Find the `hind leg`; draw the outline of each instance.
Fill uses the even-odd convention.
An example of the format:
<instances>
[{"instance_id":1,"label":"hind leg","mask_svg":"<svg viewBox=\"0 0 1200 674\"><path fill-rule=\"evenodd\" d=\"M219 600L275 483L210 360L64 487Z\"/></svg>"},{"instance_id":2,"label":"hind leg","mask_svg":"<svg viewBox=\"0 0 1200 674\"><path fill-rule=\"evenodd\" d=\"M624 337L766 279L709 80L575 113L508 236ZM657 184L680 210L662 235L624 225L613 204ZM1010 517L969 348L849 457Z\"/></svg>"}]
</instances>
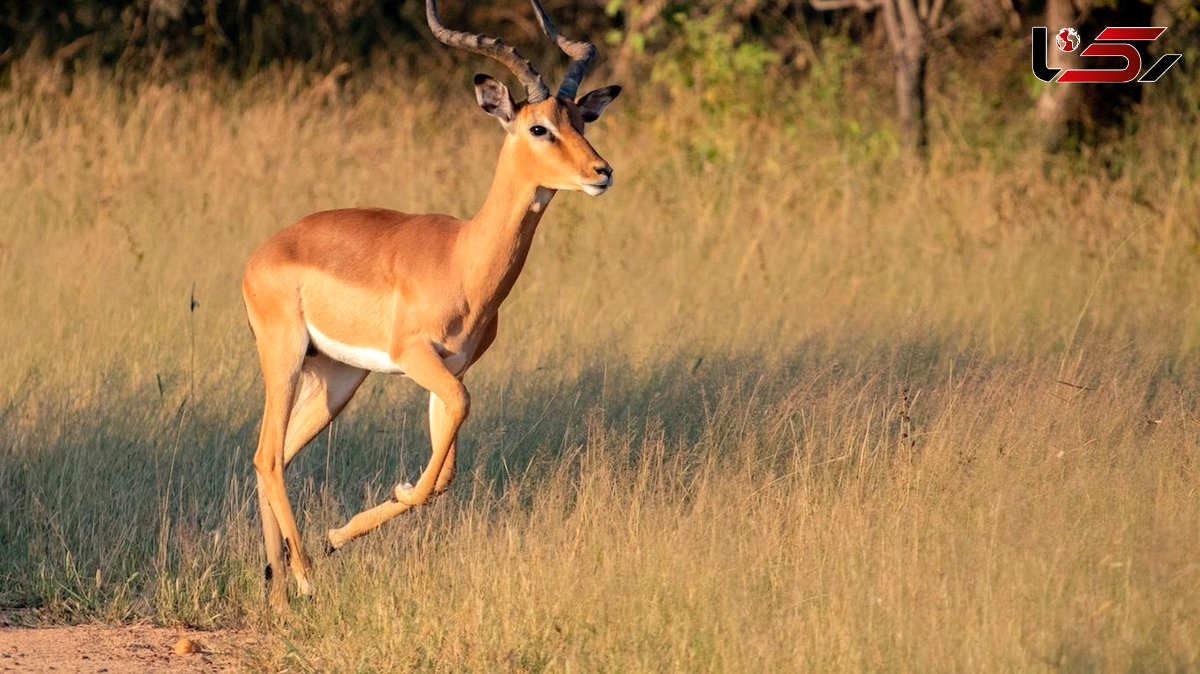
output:
<instances>
[{"instance_id":1,"label":"hind leg","mask_svg":"<svg viewBox=\"0 0 1200 674\"><path fill-rule=\"evenodd\" d=\"M276 547L276 541L282 536L283 551L301 594L311 595L309 559L303 548L284 483L285 441L302 368L309 345L309 336L302 314L295 279L269 261L252 258L243 277L243 295L251 328L255 336L265 391L264 411L258 446L253 460L259 483L260 509L263 513L264 542L272 570L280 569L284 561ZM283 574L272 573L273 599L287 598L274 579Z\"/></svg>"},{"instance_id":2,"label":"hind leg","mask_svg":"<svg viewBox=\"0 0 1200 674\"><path fill-rule=\"evenodd\" d=\"M367 371L335 361L322 354L305 358L299 374L295 394L286 428L283 460L285 468L302 448L306 445L340 413L366 377ZM258 482L261 515L267 559L265 572L270 600L277 605L286 604L286 563L282 534L266 493L264 483L260 475Z\"/></svg>"},{"instance_id":3,"label":"hind leg","mask_svg":"<svg viewBox=\"0 0 1200 674\"><path fill-rule=\"evenodd\" d=\"M367 371L336 361L318 352L315 356L305 357L299 379L299 385L287 427L284 456L285 466L291 462L295 455L329 424L342 410L368 375Z\"/></svg>"},{"instance_id":4,"label":"hind leg","mask_svg":"<svg viewBox=\"0 0 1200 674\"><path fill-rule=\"evenodd\" d=\"M288 554L291 568L301 594L312 594L309 579L310 563L302 545L283 479L285 437L293 399L307 343L307 336L280 329L264 333L260 331L258 343L266 392L263 419L259 442L254 458L254 464L259 483L260 507L264 512L269 508L274 517L274 527L266 515L263 522L264 538L269 562L273 568L278 568L283 560L274 550L274 533L281 535ZM273 574L272 598L278 600L281 594L276 588Z\"/></svg>"},{"instance_id":5,"label":"hind leg","mask_svg":"<svg viewBox=\"0 0 1200 674\"><path fill-rule=\"evenodd\" d=\"M277 606L282 606L287 604L286 581L286 563L283 546L283 539L278 523L270 506L264 482L261 476L256 475L258 497L266 558L265 577L267 585L268 597L271 603Z\"/></svg>"}]
</instances>

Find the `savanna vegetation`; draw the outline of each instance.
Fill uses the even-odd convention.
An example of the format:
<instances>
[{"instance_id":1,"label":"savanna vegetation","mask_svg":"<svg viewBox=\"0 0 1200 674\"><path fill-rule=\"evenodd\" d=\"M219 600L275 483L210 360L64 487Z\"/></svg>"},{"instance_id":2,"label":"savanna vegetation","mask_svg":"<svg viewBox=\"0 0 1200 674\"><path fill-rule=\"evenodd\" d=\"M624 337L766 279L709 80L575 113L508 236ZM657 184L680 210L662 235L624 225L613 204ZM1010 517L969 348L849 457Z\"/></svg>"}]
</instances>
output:
<instances>
[{"instance_id":1,"label":"savanna vegetation","mask_svg":"<svg viewBox=\"0 0 1200 674\"><path fill-rule=\"evenodd\" d=\"M126 35L130 53L102 49L104 32L64 53L81 35L14 9L0 89L0 270L0 606L23 621L135 621L243 628L270 636L242 657L248 670L355 671L1195 670L1200 667L1200 131L1193 47L1160 84L1145 86L1104 134L1082 122L1052 154L1040 134L1026 29L1000 22L969 38L948 31L928 63L926 151L909 153L897 115L890 52L871 15L758 2L748 15L659 7L635 40L627 2L578 11L603 53L583 90L621 78L627 90L588 135L616 171L616 186L601 198L559 194L539 230L529 263L502 312L499 341L468 375L475 405L460 442L460 476L447 496L316 563L316 597L280 615L267 606L252 463L263 393L238 284L244 259L275 230L314 210L359 204L470 215L484 197L503 132L473 102L469 75L494 63L449 53L419 31L415 2L380 7L396 28L370 50L254 59L199 32L165 34L160 55ZM291 465L288 484L309 551L321 550L323 533L417 473L429 452L423 393L403 379L372 375L344 414ZM444 0L446 21L466 22L541 54L524 7L455 13ZM1038 23L1040 9L1016 5L1018 23Z\"/></svg>"}]
</instances>

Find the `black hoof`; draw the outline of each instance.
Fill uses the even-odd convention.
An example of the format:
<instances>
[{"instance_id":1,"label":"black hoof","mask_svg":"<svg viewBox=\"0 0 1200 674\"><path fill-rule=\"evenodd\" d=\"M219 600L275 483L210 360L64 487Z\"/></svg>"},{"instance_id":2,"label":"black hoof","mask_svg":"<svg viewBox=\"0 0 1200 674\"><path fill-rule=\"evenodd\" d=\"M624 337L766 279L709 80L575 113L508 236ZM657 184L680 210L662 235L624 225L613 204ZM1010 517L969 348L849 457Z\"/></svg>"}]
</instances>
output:
<instances>
[{"instance_id":1,"label":"black hoof","mask_svg":"<svg viewBox=\"0 0 1200 674\"><path fill-rule=\"evenodd\" d=\"M326 557L330 556L337 552L338 548L334 547L331 542L325 541L325 553Z\"/></svg>"}]
</instances>

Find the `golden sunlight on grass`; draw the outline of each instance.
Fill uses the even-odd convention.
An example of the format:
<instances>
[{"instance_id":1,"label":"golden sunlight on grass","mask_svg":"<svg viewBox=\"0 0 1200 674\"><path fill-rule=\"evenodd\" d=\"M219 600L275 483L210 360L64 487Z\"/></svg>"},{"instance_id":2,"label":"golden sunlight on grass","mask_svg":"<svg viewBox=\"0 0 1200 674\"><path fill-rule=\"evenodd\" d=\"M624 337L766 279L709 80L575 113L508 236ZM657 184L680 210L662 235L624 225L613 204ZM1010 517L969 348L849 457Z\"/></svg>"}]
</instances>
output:
<instances>
[{"instance_id":1,"label":"golden sunlight on grass","mask_svg":"<svg viewBox=\"0 0 1200 674\"><path fill-rule=\"evenodd\" d=\"M539 231L528 266L502 313L499 341L468 377L476 406L463 434L461 476L447 497L316 564L317 597L282 618L266 610L252 466L262 387L238 288L242 262L270 233L313 210L358 204L469 215L484 197L502 132L474 107L464 76L444 99L400 76L377 75L352 101L327 102L301 77L267 74L241 88L205 80L126 91L82 73L65 92L50 72L19 62L13 88L0 94L0 198L9 208L0 226L0 510L0 606L34 606L51 621L152 619L168 624L255 627L272 636L246 665L322 671L729 671L1109 669L1185 670L1200 667L1200 508L1197 500L1199 286L1194 221L1200 202L1189 163L1200 135L1172 119L1148 122L1140 137L1162 160L1116 177L1098 175L1083 159L1044 159L1037 151L981 149L965 140L937 147L926 170L872 151L834 126L836 104L781 99L779 116L706 115L699 103L678 99L665 117L630 91L588 135L617 171L611 195L558 195ZM416 473L428 453L422 397L410 382L376 376L289 470L289 489L310 551L326 531Z\"/></svg>"}]
</instances>

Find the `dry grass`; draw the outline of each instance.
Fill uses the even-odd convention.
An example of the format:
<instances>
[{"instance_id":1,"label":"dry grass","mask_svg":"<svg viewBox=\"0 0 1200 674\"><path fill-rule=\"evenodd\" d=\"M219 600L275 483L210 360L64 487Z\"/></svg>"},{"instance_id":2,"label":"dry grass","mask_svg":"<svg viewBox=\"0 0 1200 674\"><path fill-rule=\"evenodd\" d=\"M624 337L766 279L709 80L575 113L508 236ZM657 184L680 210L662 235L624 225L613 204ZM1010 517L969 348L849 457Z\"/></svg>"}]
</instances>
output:
<instances>
[{"instance_id":1,"label":"dry grass","mask_svg":"<svg viewBox=\"0 0 1200 674\"><path fill-rule=\"evenodd\" d=\"M768 117L707 114L685 99L666 109L633 91L591 132L598 149L618 168L615 192L595 200L568 193L556 199L502 321L500 341L468 378L477 405L465 432L463 472L449 497L317 564L318 597L281 618L265 612L251 466L261 391L237 286L242 260L274 230L314 209L359 204L468 214L485 193L500 132L472 106L466 85L439 99L435 83L379 74L360 96L330 104L301 76L268 75L241 88L202 80L123 91L85 73L69 88L37 64L16 63L13 88L0 94L0 198L9 210L0 227L0 511L0 603L36 607L51 621L142 617L198 625L251 625L278 636L248 666L328 671L465 670L678 671L1124 669L1200 668L1197 345L1200 338L1198 131L1163 108L1148 114L1137 139L1111 156L1047 160L1023 146L1018 117L1005 130L968 117L950 120L926 171L897 160L865 94L782 93ZM321 533L416 472L427 451L421 397L409 382L374 377L330 433L320 436L290 470L290 486L310 550L319 550ZM939 111L977 104L947 96Z\"/></svg>"}]
</instances>

